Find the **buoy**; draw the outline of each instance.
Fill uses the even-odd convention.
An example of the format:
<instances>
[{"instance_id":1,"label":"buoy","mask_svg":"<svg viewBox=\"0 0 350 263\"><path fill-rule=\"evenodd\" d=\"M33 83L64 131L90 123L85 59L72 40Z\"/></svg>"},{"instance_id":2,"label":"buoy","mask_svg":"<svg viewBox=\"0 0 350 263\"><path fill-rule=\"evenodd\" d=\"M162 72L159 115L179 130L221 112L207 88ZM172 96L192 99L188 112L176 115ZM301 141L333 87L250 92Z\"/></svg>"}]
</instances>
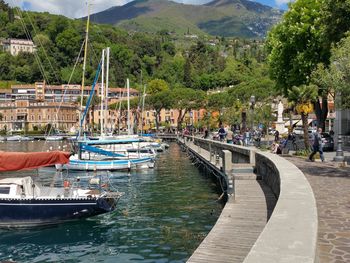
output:
<instances>
[{"instance_id":1,"label":"buoy","mask_svg":"<svg viewBox=\"0 0 350 263\"><path fill-rule=\"evenodd\" d=\"M91 184L89 185L99 185L100 181L100 179L98 178L91 178L89 183Z\"/></svg>"},{"instance_id":2,"label":"buoy","mask_svg":"<svg viewBox=\"0 0 350 263\"><path fill-rule=\"evenodd\" d=\"M65 180L64 183L64 188L69 188L70 184L69 181Z\"/></svg>"}]
</instances>

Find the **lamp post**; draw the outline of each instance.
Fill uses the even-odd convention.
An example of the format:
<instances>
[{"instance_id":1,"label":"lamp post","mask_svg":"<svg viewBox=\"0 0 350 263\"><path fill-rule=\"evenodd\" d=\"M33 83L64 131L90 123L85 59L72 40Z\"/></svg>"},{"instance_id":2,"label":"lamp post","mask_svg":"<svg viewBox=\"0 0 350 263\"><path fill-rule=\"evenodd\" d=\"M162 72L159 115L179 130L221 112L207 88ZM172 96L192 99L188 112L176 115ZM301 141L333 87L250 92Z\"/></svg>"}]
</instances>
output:
<instances>
[{"instance_id":1,"label":"lamp post","mask_svg":"<svg viewBox=\"0 0 350 263\"><path fill-rule=\"evenodd\" d=\"M341 136L342 130L341 120L342 120L341 108L339 108L339 106L341 102L341 94L337 93L336 93L335 97L336 113L336 121L337 133L336 131L337 137L337 145L336 156L334 157L334 161L339 162L344 162L344 155L342 147L342 134ZM340 70L340 63L337 61L336 61L332 63L336 66L337 70Z\"/></svg>"},{"instance_id":2,"label":"lamp post","mask_svg":"<svg viewBox=\"0 0 350 263\"><path fill-rule=\"evenodd\" d=\"M251 108L251 131L253 131L254 127L254 109L255 104L256 100L255 102L255 97L253 94L250 98Z\"/></svg>"},{"instance_id":3,"label":"lamp post","mask_svg":"<svg viewBox=\"0 0 350 263\"><path fill-rule=\"evenodd\" d=\"M334 161L339 162L344 162L344 155L342 147L342 142L341 127L342 129L341 120L342 118L341 113L341 109L337 109L336 112L336 120L337 126L336 124L337 129L337 133L336 131L337 137L337 145L336 156L334 157ZM339 94L336 95L336 100L339 100L340 98Z\"/></svg>"}]
</instances>

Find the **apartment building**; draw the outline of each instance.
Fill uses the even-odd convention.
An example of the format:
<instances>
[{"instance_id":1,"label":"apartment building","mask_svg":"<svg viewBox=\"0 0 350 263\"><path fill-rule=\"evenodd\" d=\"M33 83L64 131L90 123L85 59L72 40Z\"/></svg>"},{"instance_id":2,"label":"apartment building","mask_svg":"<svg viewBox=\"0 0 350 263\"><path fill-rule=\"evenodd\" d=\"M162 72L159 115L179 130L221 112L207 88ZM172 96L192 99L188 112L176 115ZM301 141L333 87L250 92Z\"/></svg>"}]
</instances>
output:
<instances>
[{"instance_id":1,"label":"apartment building","mask_svg":"<svg viewBox=\"0 0 350 263\"><path fill-rule=\"evenodd\" d=\"M15 56L19 54L20 52L33 53L36 51L36 47L33 42L34 41L22 39L15 39L9 38L11 39L4 39L0 41L0 43L4 51L8 52L12 55Z\"/></svg>"},{"instance_id":2,"label":"apartment building","mask_svg":"<svg viewBox=\"0 0 350 263\"><path fill-rule=\"evenodd\" d=\"M44 128L48 124L50 124L54 127L61 130L70 130L71 128L76 126L78 119L78 115L77 108L74 104L66 103L49 102L31 101L26 99L21 101L20 99L12 102L4 102L0 103L0 130L14 131L33 130L39 130Z\"/></svg>"}]
</instances>

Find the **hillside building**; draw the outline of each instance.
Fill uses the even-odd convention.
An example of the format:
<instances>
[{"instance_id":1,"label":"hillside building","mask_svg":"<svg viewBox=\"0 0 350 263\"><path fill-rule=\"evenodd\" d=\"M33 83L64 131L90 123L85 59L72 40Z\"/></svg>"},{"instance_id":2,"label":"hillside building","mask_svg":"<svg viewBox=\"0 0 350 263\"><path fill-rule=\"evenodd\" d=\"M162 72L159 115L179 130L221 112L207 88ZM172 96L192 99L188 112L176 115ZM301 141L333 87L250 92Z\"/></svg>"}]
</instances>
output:
<instances>
[{"instance_id":1,"label":"hillside building","mask_svg":"<svg viewBox=\"0 0 350 263\"><path fill-rule=\"evenodd\" d=\"M20 52L33 53L36 51L36 47L33 42L34 41L22 39L15 39L9 38L11 39L4 39L0 41L0 43L2 47L3 50L10 53L11 55L15 56L19 54Z\"/></svg>"}]
</instances>

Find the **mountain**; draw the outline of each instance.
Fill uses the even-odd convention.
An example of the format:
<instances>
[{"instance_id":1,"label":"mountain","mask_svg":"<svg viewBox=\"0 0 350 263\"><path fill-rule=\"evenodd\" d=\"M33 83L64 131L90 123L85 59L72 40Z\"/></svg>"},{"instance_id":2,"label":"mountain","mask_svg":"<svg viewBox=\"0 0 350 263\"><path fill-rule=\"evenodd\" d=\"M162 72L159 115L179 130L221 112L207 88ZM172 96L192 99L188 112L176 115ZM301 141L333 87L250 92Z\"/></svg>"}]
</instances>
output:
<instances>
[{"instance_id":1,"label":"mountain","mask_svg":"<svg viewBox=\"0 0 350 263\"><path fill-rule=\"evenodd\" d=\"M195 5L183 4L165 0L136 0L122 6L116 6L95 14L91 15L91 20L97 23L102 23L115 25L130 30L146 32L157 32L161 30L165 30L181 34L187 33L188 31L192 34L206 34L222 36L234 36L250 38L260 38L265 36L267 31L271 26L279 21L284 12L259 3L247 0L215 0L204 5Z\"/></svg>"}]
</instances>

